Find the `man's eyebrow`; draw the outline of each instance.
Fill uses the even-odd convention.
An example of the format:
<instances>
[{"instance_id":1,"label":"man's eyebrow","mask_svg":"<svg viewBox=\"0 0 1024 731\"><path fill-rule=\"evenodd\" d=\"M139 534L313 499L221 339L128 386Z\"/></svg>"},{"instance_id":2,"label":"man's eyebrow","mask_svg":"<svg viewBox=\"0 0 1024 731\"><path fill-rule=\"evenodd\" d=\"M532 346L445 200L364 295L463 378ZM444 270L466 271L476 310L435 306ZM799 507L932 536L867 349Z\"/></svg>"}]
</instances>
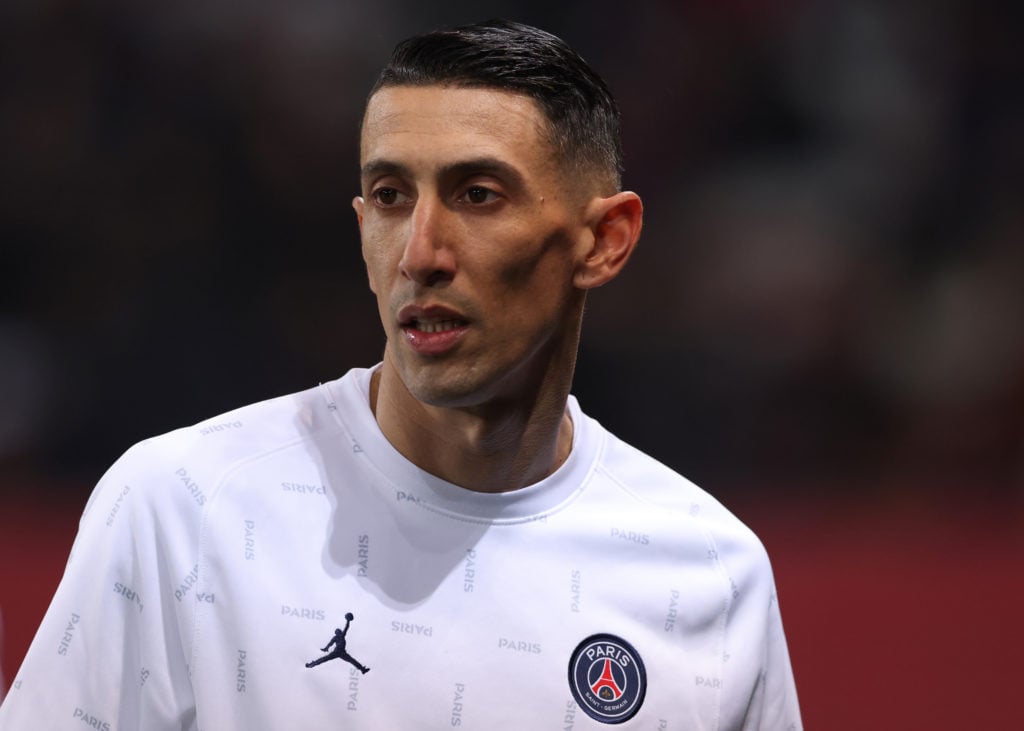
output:
<instances>
[{"instance_id":1,"label":"man's eyebrow","mask_svg":"<svg viewBox=\"0 0 1024 731\"><path fill-rule=\"evenodd\" d=\"M492 157L480 157L466 160L456 161L441 167L440 172L441 176L460 178L478 174L493 175L500 178L513 185L523 186L525 182L522 174L516 167L500 159Z\"/></svg>"},{"instance_id":2,"label":"man's eyebrow","mask_svg":"<svg viewBox=\"0 0 1024 731\"><path fill-rule=\"evenodd\" d=\"M384 159L372 159L363 165L360 171L360 178L365 181L370 178L391 175L402 177L406 176L408 172L408 168L398 163Z\"/></svg>"},{"instance_id":3,"label":"man's eyebrow","mask_svg":"<svg viewBox=\"0 0 1024 731\"><path fill-rule=\"evenodd\" d=\"M491 174L504 179L513 185L524 186L525 182L522 174L517 168L498 158L492 157L480 157L455 161L441 166L436 172L440 178L465 177L476 174ZM361 177L364 181L371 178L388 175L403 177L411 177L411 171L407 166L395 161L384 159L370 159L361 169Z\"/></svg>"}]
</instances>

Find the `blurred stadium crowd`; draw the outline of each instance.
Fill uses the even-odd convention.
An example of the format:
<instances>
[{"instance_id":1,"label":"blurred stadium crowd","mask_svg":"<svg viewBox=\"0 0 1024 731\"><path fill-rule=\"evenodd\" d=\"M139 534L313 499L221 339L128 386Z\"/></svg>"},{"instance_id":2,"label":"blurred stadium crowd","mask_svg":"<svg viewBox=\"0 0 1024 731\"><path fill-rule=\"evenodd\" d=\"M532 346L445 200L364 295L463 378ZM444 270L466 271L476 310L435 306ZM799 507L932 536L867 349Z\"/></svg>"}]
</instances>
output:
<instances>
[{"instance_id":1,"label":"blurred stadium crowd","mask_svg":"<svg viewBox=\"0 0 1024 731\"><path fill-rule=\"evenodd\" d=\"M357 192L357 127L365 95L394 42L411 33L498 14L534 23L565 37L607 78L623 109L628 186L643 195L648 216L640 248L626 275L592 298L575 390L586 408L614 430L719 494L765 485L794 490L970 488L1006 499L1024 483L1024 78L1009 4L938 1L883 2L723 1L621 3L450 3L442 11L411 0L390 3L73 0L13 0L0 9L0 468L89 486L119 453L139 439L251 401L306 387L378 359L383 339L365 282L349 200Z\"/></svg>"}]
</instances>

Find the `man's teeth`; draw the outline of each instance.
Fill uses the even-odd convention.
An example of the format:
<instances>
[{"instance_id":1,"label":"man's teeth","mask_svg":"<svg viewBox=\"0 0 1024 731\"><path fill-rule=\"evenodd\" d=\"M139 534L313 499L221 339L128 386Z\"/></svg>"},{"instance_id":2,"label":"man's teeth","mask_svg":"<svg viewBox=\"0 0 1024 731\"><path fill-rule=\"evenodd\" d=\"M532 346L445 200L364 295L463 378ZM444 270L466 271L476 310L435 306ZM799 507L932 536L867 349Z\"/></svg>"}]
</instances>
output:
<instances>
[{"instance_id":1,"label":"man's teeth","mask_svg":"<svg viewBox=\"0 0 1024 731\"><path fill-rule=\"evenodd\" d=\"M417 321L416 328L421 331L427 333L435 333L448 331L454 329L459 326L459 322L454 320L445 320L436 322L427 322Z\"/></svg>"}]
</instances>

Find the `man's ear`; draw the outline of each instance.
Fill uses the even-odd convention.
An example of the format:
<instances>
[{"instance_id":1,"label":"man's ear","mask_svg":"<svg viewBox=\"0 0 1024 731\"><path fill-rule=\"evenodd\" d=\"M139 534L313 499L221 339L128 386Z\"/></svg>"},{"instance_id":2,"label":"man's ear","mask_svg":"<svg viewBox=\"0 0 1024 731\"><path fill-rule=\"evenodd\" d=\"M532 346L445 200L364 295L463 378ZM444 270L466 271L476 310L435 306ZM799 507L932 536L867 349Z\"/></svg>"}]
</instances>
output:
<instances>
[{"instance_id":1,"label":"man's ear","mask_svg":"<svg viewBox=\"0 0 1024 731\"><path fill-rule=\"evenodd\" d=\"M352 205L357 217L357 221L360 233L360 238L362 241L363 215L365 200L360 196L355 196L352 201ZM372 292L376 293L377 290L371 274L371 270L366 261L366 252L363 248L363 257L366 268L369 285Z\"/></svg>"},{"instance_id":2,"label":"man's ear","mask_svg":"<svg viewBox=\"0 0 1024 731\"><path fill-rule=\"evenodd\" d=\"M606 198L596 198L589 204L587 213L591 237L589 249L579 263L573 279L574 285L581 289L590 289L603 285L615 277L622 270L636 246L642 228L643 212L642 202L638 195L628 190Z\"/></svg>"},{"instance_id":3,"label":"man's ear","mask_svg":"<svg viewBox=\"0 0 1024 731\"><path fill-rule=\"evenodd\" d=\"M355 196L352 201L352 206L357 216L357 220L360 231L362 231L363 217L363 213L365 202L361 196Z\"/></svg>"}]
</instances>

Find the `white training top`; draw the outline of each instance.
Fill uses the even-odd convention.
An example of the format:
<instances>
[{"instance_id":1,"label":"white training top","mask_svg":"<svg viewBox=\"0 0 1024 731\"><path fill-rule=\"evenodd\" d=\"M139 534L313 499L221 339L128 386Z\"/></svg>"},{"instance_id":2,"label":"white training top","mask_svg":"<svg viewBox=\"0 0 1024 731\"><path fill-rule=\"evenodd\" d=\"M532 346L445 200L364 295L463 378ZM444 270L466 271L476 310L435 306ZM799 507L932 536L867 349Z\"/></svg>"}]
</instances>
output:
<instances>
[{"instance_id":1,"label":"white training top","mask_svg":"<svg viewBox=\"0 0 1024 731\"><path fill-rule=\"evenodd\" d=\"M534 486L499 494L475 493L431 476L401 456L381 434L367 402L371 370L358 369L324 386L249 406L135 445L105 474L87 504L63 580L0 712L0 729L209 729L554 729L633 728L656 729L799 729L797 699L768 558L753 533L701 489L613 436L568 401L575 434L570 457L554 474Z\"/></svg>"}]
</instances>

